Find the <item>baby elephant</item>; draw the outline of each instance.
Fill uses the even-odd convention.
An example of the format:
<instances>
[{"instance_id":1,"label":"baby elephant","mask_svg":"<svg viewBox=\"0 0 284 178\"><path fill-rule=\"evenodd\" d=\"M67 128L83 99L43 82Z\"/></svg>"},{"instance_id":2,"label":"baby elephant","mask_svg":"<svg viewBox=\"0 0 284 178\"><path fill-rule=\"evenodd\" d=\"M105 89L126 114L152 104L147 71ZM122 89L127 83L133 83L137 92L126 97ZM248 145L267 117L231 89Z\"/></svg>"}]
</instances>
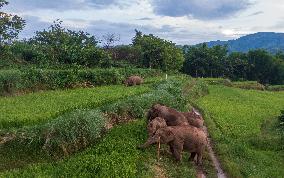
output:
<instances>
[{"instance_id":1,"label":"baby elephant","mask_svg":"<svg viewBox=\"0 0 284 178\"><path fill-rule=\"evenodd\" d=\"M150 137L140 148L145 148L153 144L158 143L159 139L161 144L168 144L172 153L176 160L180 162L181 160L181 155L183 150L187 151L187 152L191 153L190 160L194 160L194 159L197 154L197 163L201 165L202 159L202 155L204 151L207 144L207 140L206 135L202 130L192 126L169 126L162 128L158 129L154 135L154 136Z\"/></svg>"},{"instance_id":2,"label":"baby elephant","mask_svg":"<svg viewBox=\"0 0 284 178\"><path fill-rule=\"evenodd\" d=\"M198 128L203 128L204 121L200 113L198 112L194 109L192 111L188 112L182 112L182 113L186 118L189 124Z\"/></svg>"},{"instance_id":3,"label":"baby elephant","mask_svg":"<svg viewBox=\"0 0 284 178\"><path fill-rule=\"evenodd\" d=\"M151 137L153 136L158 129L162 128L167 126L166 122L163 118L159 117L156 117L156 118L149 122L147 126L148 136Z\"/></svg>"},{"instance_id":4,"label":"baby elephant","mask_svg":"<svg viewBox=\"0 0 284 178\"><path fill-rule=\"evenodd\" d=\"M143 79L141 77L137 76L131 76L125 80L124 83L126 86L130 86L139 85L143 83Z\"/></svg>"}]
</instances>

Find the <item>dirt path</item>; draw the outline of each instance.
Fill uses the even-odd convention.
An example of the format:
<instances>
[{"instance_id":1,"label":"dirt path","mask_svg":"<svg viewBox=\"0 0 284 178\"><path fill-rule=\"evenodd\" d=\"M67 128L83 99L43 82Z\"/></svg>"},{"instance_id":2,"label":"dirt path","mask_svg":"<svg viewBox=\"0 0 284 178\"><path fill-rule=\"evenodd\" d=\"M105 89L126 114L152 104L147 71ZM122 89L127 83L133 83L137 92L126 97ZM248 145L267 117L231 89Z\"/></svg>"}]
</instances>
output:
<instances>
[{"instance_id":1,"label":"dirt path","mask_svg":"<svg viewBox=\"0 0 284 178\"><path fill-rule=\"evenodd\" d=\"M212 161L214 166L217 173L217 177L220 178L227 178L227 177L221 167L220 162L216 156L212 148L212 145L211 140L209 136L207 127L205 126L203 126L203 129L207 136L208 142L207 149L210 157ZM202 167L196 167L197 177L198 178L206 178L205 174ZM194 109L198 112L197 113L201 115L199 111L196 109Z\"/></svg>"},{"instance_id":2,"label":"dirt path","mask_svg":"<svg viewBox=\"0 0 284 178\"><path fill-rule=\"evenodd\" d=\"M208 132L207 127L204 126L204 130L206 134L208 139L208 143L207 148L209 154L215 168L217 172L217 177L220 178L227 178L227 177L221 167L220 162L216 156L212 148L211 141L211 140L208 136Z\"/></svg>"}]
</instances>

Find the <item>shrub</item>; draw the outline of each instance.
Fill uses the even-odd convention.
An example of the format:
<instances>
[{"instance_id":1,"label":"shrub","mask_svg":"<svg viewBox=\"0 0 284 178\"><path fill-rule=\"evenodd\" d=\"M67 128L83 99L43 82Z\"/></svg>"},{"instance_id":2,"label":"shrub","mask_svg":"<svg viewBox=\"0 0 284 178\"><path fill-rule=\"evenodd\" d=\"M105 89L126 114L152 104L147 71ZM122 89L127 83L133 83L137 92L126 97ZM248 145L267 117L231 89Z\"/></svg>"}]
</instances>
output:
<instances>
[{"instance_id":1,"label":"shrub","mask_svg":"<svg viewBox=\"0 0 284 178\"><path fill-rule=\"evenodd\" d=\"M202 82L196 82L190 78L186 77L178 77L180 78L173 77L173 78L159 82L153 86L154 90L151 92L143 94L139 96L132 96L125 99L117 102L113 104L102 107L102 111L111 114L118 122L121 117L139 118L143 118L148 109L155 103L161 103L181 111L187 111L190 106L188 104L190 100L195 99L208 93L207 86Z\"/></svg>"},{"instance_id":2,"label":"shrub","mask_svg":"<svg viewBox=\"0 0 284 178\"><path fill-rule=\"evenodd\" d=\"M284 85L268 85L267 87L266 85L266 90L271 91L284 91Z\"/></svg>"},{"instance_id":3,"label":"shrub","mask_svg":"<svg viewBox=\"0 0 284 178\"><path fill-rule=\"evenodd\" d=\"M233 82L233 87L244 89L248 89L259 90L265 90L265 86L261 84L256 81L246 81L242 82Z\"/></svg>"},{"instance_id":4,"label":"shrub","mask_svg":"<svg viewBox=\"0 0 284 178\"><path fill-rule=\"evenodd\" d=\"M0 72L0 95L9 95L22 88L21 82L22 83L21 77L21 73L18 71L8 70L4 70Z\"/></svg>"},{"instance_id":5,"label":"shrub","mask_svg":"<svg viewBox=\"0 0 284 178\"><path fill-rule=\"evenodd\" d=\"M14 135L15 139L10 143L7 144L10 148L17 147L16 145L21 144L22 146L39 150L42 149L49 155L56 157L66 156L74 152L84 148L93 143L101 136L105 123L102 113L97 110L78 110L78 109L60 116L49 122L44 124L33 126L25 127L17 130L12 134L10 133L9 135Z\"/></svg>"},{"instance_id":6,"label":"shrub","mask_svg":"<svg viewBox=\"0 0 284 178\"><path fill-rule=\"evenodd\" d=\"M30 69L14 70L9 70L0 72L0 95L12 94L19 91L24 90L30 91L54 89L71 88L78 86L87 82L94 86L106 85L115 84L122 84L123 80L127 77L133 75L139 75L143 77L148 77L158 75L160 75L160 71L156 70L148 69L132 69L128 68L122 69L117 68L103 69L84 69L86 70L76 68L61 70L45 70L34 68L28 68Z\"/></svg>"}]
</instances>

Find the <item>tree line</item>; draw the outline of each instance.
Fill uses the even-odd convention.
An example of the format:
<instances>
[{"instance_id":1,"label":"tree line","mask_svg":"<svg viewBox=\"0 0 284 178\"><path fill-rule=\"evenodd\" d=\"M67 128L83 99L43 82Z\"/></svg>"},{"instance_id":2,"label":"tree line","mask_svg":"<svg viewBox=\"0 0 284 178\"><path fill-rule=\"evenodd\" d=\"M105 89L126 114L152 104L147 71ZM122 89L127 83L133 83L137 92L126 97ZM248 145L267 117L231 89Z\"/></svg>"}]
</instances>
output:
<instances>
[{"instance_id":1,"label":"tree line","mask_svg":"<svg viewBox=\"0 0 284 178\"><path fill-rule=\"evenodd\" d=\"M250 51L246 53L236 52L228 53L228 50L226 46L215 46L210 48L205 44L195 46L184 46L183 48L185 59L182 71L195 77L222 77L229 78L233 80L249 80L258 81L263 84L284 84L284 53L279 52L275 55L271 54L264 50L260 49Z\"/></svg>"},{"instance_id":2,"label":"tree line","mask_svg":"<svg viewBox=\"0 0 284 178\"><path fill-rule=\"evenodd\" d=\"M160 69L164 71L177 71L185 73L195 77L225 77L234 80L255 80L265 84L284 84L284 54L280 53L273 55L263 50L256 50L245 53L228 53L227 46L217 46L210 48L205 44L194 46L188 46L178 47L175 43L160 38L151 34L144 34L137 30L135 35L132 40L132 44L128 45L114 45L114 43L120 39L115 34L109 34L105 35L103 41L96 38L95 36L83 31L76 31L64 28L60 20L55 21L49 28L41 31L37 31L34 36L28 39L21 40L17 40L18 33L25 27L25 21L18 16L0 12L0 68L10 67L34 66L42 68L69 67L71 66L91 68L98 67L104 68L111 67L134 67ZM0 9L9 3L5 0L0 0Z\"/></svg>"}]
</instances>

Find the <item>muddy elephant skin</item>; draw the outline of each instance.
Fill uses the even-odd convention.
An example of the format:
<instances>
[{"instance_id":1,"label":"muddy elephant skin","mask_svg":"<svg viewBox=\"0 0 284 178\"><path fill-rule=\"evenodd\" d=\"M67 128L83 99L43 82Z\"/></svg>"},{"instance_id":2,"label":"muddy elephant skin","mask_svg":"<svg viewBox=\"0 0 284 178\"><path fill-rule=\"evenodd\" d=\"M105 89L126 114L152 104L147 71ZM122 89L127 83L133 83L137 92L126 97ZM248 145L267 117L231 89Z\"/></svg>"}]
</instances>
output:
<instances>
[{"instance_id":1,"label":"muddy elephant skin","mask_svg":"<svg viewBox=\"0 0 284 178\"><path fill-rule=\"evenodd\" d=\"M156 118L149 122L147 126L148 135L149 137L153 136L158 129L162 128L167 126L166 121L164 119L160 117L156 117Z\"/></svg>"},{"instance_id":2,"label":"muddy elephant skin","mask_svg":"<svg viewBox=\"0 0 284 178\"><path fill-rule=\"evenodd\" d=\"M157 117L159 117L163 118L166 122L167 126L174 126L189 125L187 120L184 115L176 110L160 104L156 104L152 106L148 112L146 117L147 117L148 122L149 122Z\"/></svg>"},{"instance_id":3,"label":"muddy elephant skin","mask_svg":"<svg viewBox=\"0 0 284 178\"><path fill-rule=\"evenodd\" d=\"M194 126L198 128L203 128L204 121L200 113L198 112L194 109L192 111L188 112L182 112L182 113L186 118L189 124L190 125Z\"/></svg>"},{"instance_id":4,"label":"muddy elephant skin","mask_svg":"<svg viewBox=\"0 0 284 178\"><path fill-rule=\"evenodd\" d=\"M139 147L141 148L145 148L153 144L158 143L159 138L161 144L167 144L170 146L170 150L175 158L178 162L181 161L181 155L183 150L188 152L191 153L190 160L194 160L194 159L197 154L197 163L201 165L202 159L202 155L205 149L207 144L207 140L205 132L201 129L191 126L169 126L167 127L161 128L157 130L155 134L147 140L144 144Z\"/></svg>"}]
</instances>

